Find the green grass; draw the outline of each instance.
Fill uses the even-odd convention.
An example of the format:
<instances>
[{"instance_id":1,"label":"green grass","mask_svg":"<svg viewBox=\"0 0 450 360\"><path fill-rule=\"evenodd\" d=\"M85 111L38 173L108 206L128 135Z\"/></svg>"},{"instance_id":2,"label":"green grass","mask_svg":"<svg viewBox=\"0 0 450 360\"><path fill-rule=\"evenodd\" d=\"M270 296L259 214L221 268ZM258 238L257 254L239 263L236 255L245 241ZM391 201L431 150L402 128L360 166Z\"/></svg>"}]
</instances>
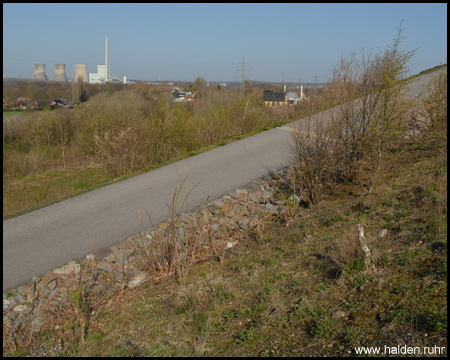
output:
<instances>
[{"instance_id":1,"label":"green grass","mask_svg":"<svg viewBox=\"0 0 450 360\"><path fill-rule=\"evenodd\" d=\"M80 166L80 167L69 169L37 174L23 177L13 180L3 182L3 209L4 219L31 210L51 204L55 202L75 196L112 182L106 170L102 168L90 168L86 166Z\"/></svg>"}]
</instances>

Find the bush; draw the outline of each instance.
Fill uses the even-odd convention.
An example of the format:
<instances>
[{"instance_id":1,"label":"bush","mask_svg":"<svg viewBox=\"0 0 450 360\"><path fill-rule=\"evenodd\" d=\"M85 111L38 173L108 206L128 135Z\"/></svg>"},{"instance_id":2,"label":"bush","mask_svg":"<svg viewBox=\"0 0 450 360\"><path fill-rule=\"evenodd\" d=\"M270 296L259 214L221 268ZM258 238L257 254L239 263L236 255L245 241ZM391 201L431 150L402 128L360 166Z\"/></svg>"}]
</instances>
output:
<instances>
[{"instance_id":1,"label":"bush","mask_svg":"<svg viewBox=\"0 0 450 360\"><path fill-rule=\"evenodd\" d=\"M124 91L113 95L101 94L94 97L91 104L80 112L77 121L78 132L76 138L77 145L84 150L84 154L96 161L105 164L114 177L130 173L146 162L151 156L151 146L154 139L152 135L153 128L152 123L143 115L148 105L141 96L129 91Z\"/></svg>"},{"instance_id":2,"label":"bush","mask_svg":"<svg viewBox=\"0 0 450 360\"><path fill-rule=\"evenodd\" d=\"M403 30L400 26L394 46L376 54L362 51L358 57L355 52L347 59L343 58L333 71L329 86L322 92L321 101L325 104L340 102L341 106L333 107L328 111L298 122L298 127L292 133L293 145L291 151L309 202L316 204L320 201L323 187L328 181L331 185L337 182L337 174L342 173L349 180L360 176L363 164L372 171L368 192L370 195L383 161L383 152L398 143L404 125L403 120L407 111L412 105L412 101L402 95L407 84L401 81L401 76L409 59L414 55L414 50L406 53L397 49L403 37L401 35Z\"/></svg>"},{"instance_id":3,"label":"bush","mask_svg":"<svg viewBox=\"0 0 450 360\"><path fill-rule=\"evenodd\" d=\"M440 72L439 75L432 80L429 86L429 94L423 101L424 107L427 114L431 122L431 127L433 130L442 131L446 134L447 132L447 67L443 67Z\"/></svg>"}]
</instances>

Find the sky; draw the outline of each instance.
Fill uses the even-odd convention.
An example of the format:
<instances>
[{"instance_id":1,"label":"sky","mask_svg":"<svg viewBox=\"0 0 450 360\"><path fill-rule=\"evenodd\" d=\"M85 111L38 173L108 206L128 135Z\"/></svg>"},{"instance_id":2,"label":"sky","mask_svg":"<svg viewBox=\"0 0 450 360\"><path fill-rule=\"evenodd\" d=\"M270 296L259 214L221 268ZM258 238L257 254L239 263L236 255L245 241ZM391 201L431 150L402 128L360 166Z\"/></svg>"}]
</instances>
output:
<instances>
[{"instance_id":1,"label":"sky","mask_svg":"<svg viewBox=\"0 0 450 360\"><path fill-rule=\"evenodd\" d=\"M152 81L193 81L199 76L208 81L240 81L242 73L250 80L269 82L316 82L326 82L330 77L331 71L341 58L362 49L378 51L392 46L402 20L404 38L399 48L404 51L417 50L408 64L412 74L447 62L447 4L416 4L250 4L117 4L47 4L3 3L3 77L33 78L35 64L45 64L47 77L53 78L54 64L66 64L66 75L71 78L75 63L87 64L88 73L97 73L97 64L105 64L105 38L108 37L108 61L112 77ZM245 72L241 72L243 60Z\"/></svg>"}]
</instances>

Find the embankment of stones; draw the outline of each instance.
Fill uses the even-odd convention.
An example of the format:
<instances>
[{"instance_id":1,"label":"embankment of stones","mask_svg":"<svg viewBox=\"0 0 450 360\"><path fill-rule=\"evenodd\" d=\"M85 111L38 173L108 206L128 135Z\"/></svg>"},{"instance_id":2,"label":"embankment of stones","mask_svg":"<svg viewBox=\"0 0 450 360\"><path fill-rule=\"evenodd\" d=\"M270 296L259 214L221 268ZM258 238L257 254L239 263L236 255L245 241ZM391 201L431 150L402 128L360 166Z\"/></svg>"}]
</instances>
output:
<instances>
[{"instance_id":1,"label":"embankment of stones","mask_svg":"<svg viewBox=\"0 0 450 360\"><path fill-rule=\"evenodd\" d=\"M51 304L64 304L73 300L73 290L75 285L84 282L89 284L91 292L105 295L122 287L132 288L142 283L146 278L147 273L143 269L137 258L137 250L148 251L152 246L152 241L158 238L164 243L168 236L175 236L182 241L189 224L202 222L206 224L213 239L223 231L230 233L251 230L255 227L261 216L269 214L282 214L290 205L299 203L299 197L289 196L286 189L290 187L290 169L284 169L264 178L256 180L241 189L237 189L209 203L202 205L196 212L180 214L175 228L167 221L133 236L118 244L89 255L80 261L72 261L63 267L50 271L43 278L33 277L27 285L3 294L3 327L9 329L10 335L25 327L31 327L32 333L38 333L43 329L47 314L46 309ZM215 244L225 249L235 245L237 241Z\"/></svg>"}]
</instances>

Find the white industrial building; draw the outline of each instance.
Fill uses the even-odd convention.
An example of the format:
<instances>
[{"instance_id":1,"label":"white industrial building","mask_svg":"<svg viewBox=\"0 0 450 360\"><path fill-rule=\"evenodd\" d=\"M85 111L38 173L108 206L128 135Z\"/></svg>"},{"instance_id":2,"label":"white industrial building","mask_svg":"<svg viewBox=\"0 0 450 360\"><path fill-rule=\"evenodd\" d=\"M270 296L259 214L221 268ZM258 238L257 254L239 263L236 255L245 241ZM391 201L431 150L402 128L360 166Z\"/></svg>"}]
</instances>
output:
<instances>
[{"instance_id":1,"label":"white industrial building","mask_svg":"<svg viewBox=\"0 0 450 360\"><path fill-rule=\"evenodd\" d=\"M89 73L89 83L92 84L104 84L105 82L105 76L106 76L105 72L106 66L104 65L97 65L97 73ZM108 64L108 74L110 74L110 67Z\"/></svg>"}]
</instances>

